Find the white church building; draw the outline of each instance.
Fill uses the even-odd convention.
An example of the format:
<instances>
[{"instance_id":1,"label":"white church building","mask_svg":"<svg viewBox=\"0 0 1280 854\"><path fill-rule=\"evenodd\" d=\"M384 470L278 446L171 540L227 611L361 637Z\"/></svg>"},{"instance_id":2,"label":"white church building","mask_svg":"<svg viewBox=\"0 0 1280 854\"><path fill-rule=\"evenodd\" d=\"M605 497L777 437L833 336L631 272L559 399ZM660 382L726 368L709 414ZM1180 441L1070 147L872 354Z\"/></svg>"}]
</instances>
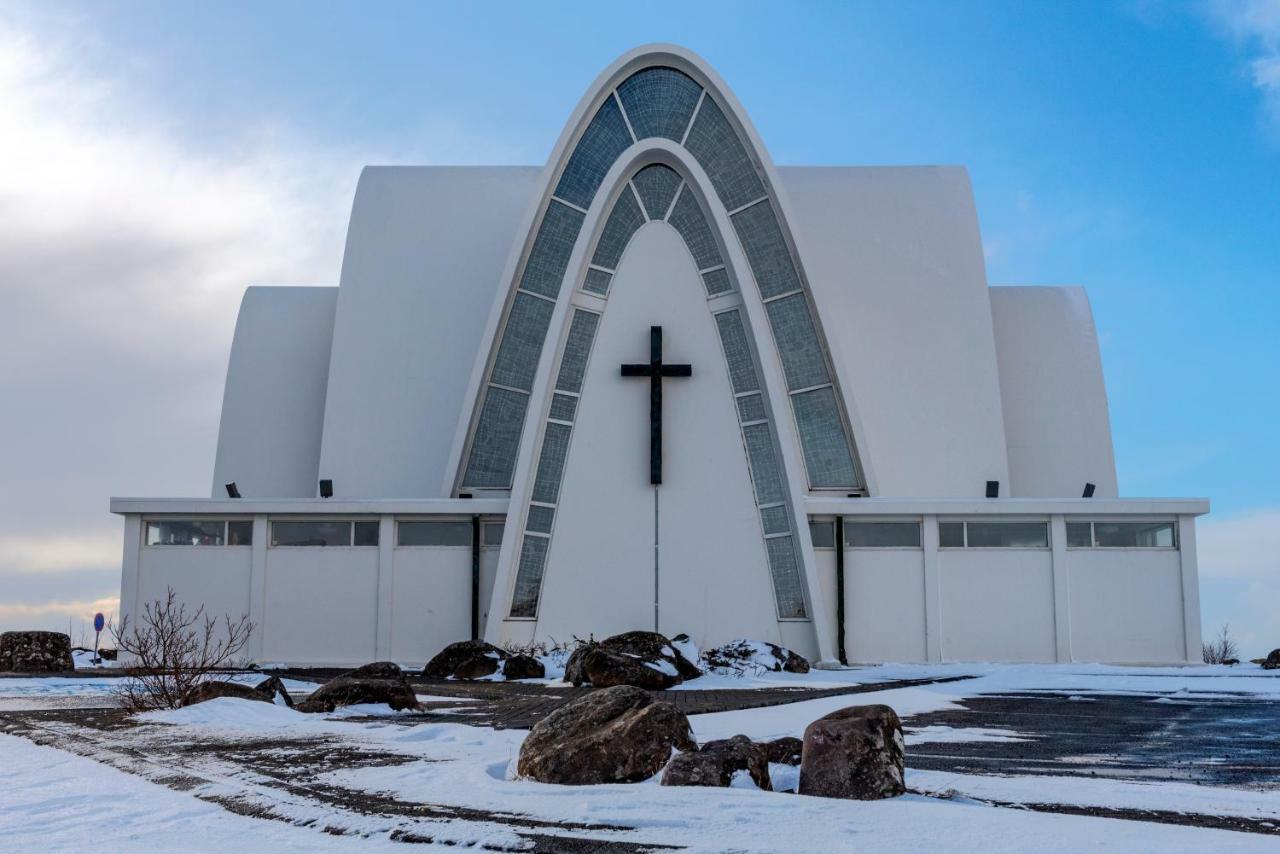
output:
<instances>
[{"instance_id":1,"label":"white church building","mask_svg":"<svg viewBox=\"0 0 1280 854\"><path fill-rule=\"evenodd\" d=\"M184 601L255 622L249 653L258 662L341 666L385 659L420 664L450 642L479 635L494 643L560 642L642 628L686 634L705 647L741 637L776 642L820 662L1061 661L1164 663L1198 660L1201 634L1194 522L1208 500L1119 498L1096 324L1080 287L989 287L972 189L964 167L776 167L740 103L712 68L685 49L661 44L628 52L598 76L572 114L544 167L366 167L358 181L338 287L249 287L232 341L210 498L112 498L124 524L121 613L133 614L172 587Z\"/></svg>"}]
</instances>

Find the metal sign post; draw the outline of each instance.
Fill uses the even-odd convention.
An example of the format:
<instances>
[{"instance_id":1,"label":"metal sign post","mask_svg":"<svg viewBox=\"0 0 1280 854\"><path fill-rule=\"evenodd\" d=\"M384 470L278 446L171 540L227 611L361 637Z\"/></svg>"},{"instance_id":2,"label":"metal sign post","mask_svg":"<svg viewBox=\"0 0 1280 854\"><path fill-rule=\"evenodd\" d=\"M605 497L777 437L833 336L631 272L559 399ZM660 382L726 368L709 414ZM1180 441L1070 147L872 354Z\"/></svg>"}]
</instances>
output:
<instances>
[{"instance_id":1,"label":"metal sign post","mask_svg":"<svg viewBox=\"0 0 1280 854\"><path fill-rule=\"evenodd\" d=\"M101 659L98 652L99 648L99 637L105 626L105 619L103 613L99 612L95 614L93 623L95 632L95 639L94 654L91 662L95 664L101 664Z\"/></svg>"}]
</instances>

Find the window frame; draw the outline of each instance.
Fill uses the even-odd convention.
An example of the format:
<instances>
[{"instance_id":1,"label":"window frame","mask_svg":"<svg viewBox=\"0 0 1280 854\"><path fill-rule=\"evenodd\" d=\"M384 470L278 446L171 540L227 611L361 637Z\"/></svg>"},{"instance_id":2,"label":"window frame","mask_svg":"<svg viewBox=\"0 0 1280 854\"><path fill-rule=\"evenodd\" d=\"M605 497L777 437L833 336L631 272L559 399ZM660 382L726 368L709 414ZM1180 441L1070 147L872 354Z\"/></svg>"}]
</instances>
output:
<instances>
[{"instance_id":1,"label":"window frame","mask_svg":"<svg viewBox=\"0 0 1280 854\"><path fill-rule=\"evenodd\" d=\"M1063 524L1088 524L1090 533L1088 546L1066 544L1067 550L1074 551L1130 552L1137 551L1176 552L1181 550L1180 526L1178 518L1160 517L1118 517L1097 516L1084 518L1066 518ZM1160 524L1170 526L1172 535L1172 545L1166 546L1098 546L1095 524L1105 524Z\"/></svg>"},{"instance_id":2,"label":"window frame","mask_svg":"<svg viewBox=\"0 0 1280 854\"><path fill-rule=\"evenodd\" d=\"M396 517L394 521L394 549L457 549L464 548L470 550L474 545L475 533L472 529L471 517L457 516L432 516L418 517L411 516L407 517ZM469 540L464 544L458 545L436 544L402 544L401 539L401 526L406 523L411 524L422 523L466 524ZM480 533L481 545L483 545L484 531L484 525L482 521Z\"/></svg>"},{"instance_id":3,"label":"window frame","mask_svg":"<svg viewBox=\"0 0 1280 854\"><path fill-rule=\"evenodd\" d=\"M975 518L966 517L958 518L938 518L938 551L987 551L996 552L1019 551L1050 552L1053 548L1053 527L1050 519L1037 517L1027 518L1000 516ZM970 522L982 524L1039 524L1045 527L1045 546L978 546L970 545L968 527ZM943 545L941 527L944 523L958 523L962 525L963 545L957 546Z\"/></svg>"},{"instance_id":4,"label":"window frame","mask_svg":"<svg viewBox=\"0 0 1280 854\"><path fill-rule=\"evenodd\" d=\"M144 516L141 525L141 547L146 548L251 548L253 544L253 516L216 516L204 518L187 515L176 515L174 516ZM180 543L150 543L148 535L150 525L168 523L222 523L222 542L218 544ZM250 526L250 542L231 544L229 540L230 526L231 522L248 522Z\"/></svg>"},{"instance_id":5,"label":"window frame","mask_svg":"<svg viewBox=\"0 0 1280 854\"><path fill-rule=\"evenodd\" d=\"M880 517L862 516L850 517L846 516L842 518L845 526L843 533L843 542L846 550L869 551L922 551L924 547L923 526L923 519L918 516L892 516ZM913 546L861 546L851 545L851 540L848 534L848 524L864 523L868 522L902 524L916 524L918 539L918 544Z\"/></svg>"},{"instance_id":6,"label":"window frame","mask_svg":"<svg viewBox=\"0 0 1280 854\"><path fill-rule=\"evenodd\" d=\"M282 516L268 518L268 527L267 548L272 549L375 549L380 547L380 529L378 544L355 545L355 522L373 522L380 525L381 516ZM305 545L277 544L275 534L275 525L279 522L289 523L308 522L334 522L347 524L349 529L346 545L309 544Z\"/></svg>"}]
</instances>

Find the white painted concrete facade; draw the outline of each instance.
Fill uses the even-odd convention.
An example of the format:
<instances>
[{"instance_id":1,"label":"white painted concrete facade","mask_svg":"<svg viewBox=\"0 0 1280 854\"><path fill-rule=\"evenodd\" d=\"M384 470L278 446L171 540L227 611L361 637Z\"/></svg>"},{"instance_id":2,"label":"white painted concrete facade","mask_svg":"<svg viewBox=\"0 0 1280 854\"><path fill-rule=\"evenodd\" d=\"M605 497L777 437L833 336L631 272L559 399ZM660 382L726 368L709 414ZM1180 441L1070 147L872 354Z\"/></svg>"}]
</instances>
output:
<instances>
[{"instance_id":1,"label":"white painted concrete facade","mask_svg":"<svg viewBox=\"0 0 1280 854\"><path fill-rule=\"evenodd\" d=\"M625 54L589 88L544 167L366 167L357 188L339 288L249 288L240 312L228 372L212 499L113 499L126 521L121 611L133 613L170 587L212 612L251 615L255 660L344 665L382 657L417 663L475 630L494 642L527 643L653 627L712 645L743 636L783 643L819 661L1060 660L1175 662L1199 656L1199 611L1193 523L1208 501L1119 499L1098 340L1087 298L1080 288L988 288L969 177L961 167L774 167L739 103L703 61L679 48L659 45ZM692 376L663 381L663 483L649 484L649 381L618 376L620 363L648 362L650 325L663 328L664 362L691 364ZM836 547L834 522L892 522L908 544ZM943 542L956 521L976 523L961 546ZM333 498L317 498L320 479L332 480ZM314 529L328 545L302 544ZM233 480L244 498L222 497Z\"/></svg>"}]
</instances>

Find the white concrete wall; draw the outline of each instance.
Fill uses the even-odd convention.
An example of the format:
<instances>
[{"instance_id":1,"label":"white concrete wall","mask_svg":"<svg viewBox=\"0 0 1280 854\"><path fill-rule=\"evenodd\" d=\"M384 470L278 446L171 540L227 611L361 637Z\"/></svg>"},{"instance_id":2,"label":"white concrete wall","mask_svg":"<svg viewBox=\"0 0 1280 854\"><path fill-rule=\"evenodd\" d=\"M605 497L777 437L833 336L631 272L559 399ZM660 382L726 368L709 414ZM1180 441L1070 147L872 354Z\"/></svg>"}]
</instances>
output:
<instances>
[{"instance_id":1,"label":"white concrete wall","mask_svg":"<svg viewBox=\"0 0 1280 854\"><path fill-rule=\"evenodd\" d=\"M327 663L337 666L358 665L377 659L377 637L379 549L375 547L268 547L266 554L264 612L262 631L262 661L289 663Z\"/></svg>"},{"instance_id":2,"label":"white concrete wall","mask_svg":"<svg viewBox=\"0 0 1280 854\"><path fill-rule=\"evenodd\" d=\"M391 597L391 660L422 665L448 644L471 636L471 611L472 563L470 547L414 547L394 547L394 556Z\"/></svg>"},{"instance_id":3,"label":"white concrete wall","mask_svg":"<svg viewBox=\"0 0 1280 854\"><path fill-rule=\"evenodd\" d=\"M203 546L142 546L139 551L138 580L133 607L128 611L135 626L146 604L165 599L167 588L172 588L182 602L187 603L189 612L203 605L206 614L220 622L224 616L229 616L233 622L250 613L250 587L252 567L252 548L247 546L208 547Z\"/></svg>"},{"instance_id":4,"label":"white concrete wall","mask_svg":"<svg viewBox=\"0 0 1280 854\"><path fill-rule=\"evenodd\" d=\"M541 169L521 167L367 167L362 174L354 202L343 265L325 411L319 477L333 479L336 496L373 498L448 497L453 476L446 466L462 413L469 376L489 313L502 285L502 272Z\"/></svg>"},{"instance_id":5,"label":"white concrete wall","mask_svg":"<svg viewBox=\"0 0 1280 854\"><path fill-rule=\"evenodd\" d=\"M793 217L791 223L849 410L861 422L860 450L873 495L918 497L981 496L987 480L1009 481L991 313L979 229L967 173L962 167L785 167L778 170Z\"/></svg>"},{"instance_id":6,"label":"white concrete wall","mask_svg":"<svg viewBox=\"0 0 1280 854\"><path fill-rule=\"evenodd\" d=\"M1184 640L1180 554L1174 549L1067 549L1066 556L1070 579L1070 607L1072 658L1077 661L1119 661L1142 662L1176 661L1184 658Z\"/></svg>"},{"instance_id":7,"label":"white concrete wall","mask_svg":"<svg viewBox=\"0 0 1280 854\"><path fill-rule=\"evenodd\" d=\"M317 475L333 325L339 289L307 287L250 287L243 296L229 358L212 486L213 498L225 496L224 484L235 481L243 497L309 497L317 494Z\"/></svg>"},{"instance_id":8,"label":"white concrete wall","mask_svg":"<svg viewBox=\"0 0 1280 854\"><path fill-rule=\"evenodd\" d=\"M939 554L942 658L948 661L1026 661L1049 662L1056 660L1052 563L1051 550L1009 549L943 549Z\"/></svg>"},{"instance_id":9,"label":"white concrete wall","mask_svg":"<svg viewBox=\"0 0 1280 854\"><path fill-rule=\"evenodd\" d=\"M847 657L850 662L924 662L927 658L925 643L925 592L923 551L919 549L846 549L846 635Z\"/></svg>"},{"instance_id":10,"label":"white concrete wall","mask_svg":"<svg viewBox=\"0 0 1280 854\"><path fill-rule=\"evenodd\" d=\"M1079 287L999 287L990 289L1010 471L1011 496L1044 497L1073 497L1081 495L1085 482L1096 484L1096 497L1113 497L1118 494L1108 406L1097 335L1087 294Z\"/></svg>"}]
</instances>

